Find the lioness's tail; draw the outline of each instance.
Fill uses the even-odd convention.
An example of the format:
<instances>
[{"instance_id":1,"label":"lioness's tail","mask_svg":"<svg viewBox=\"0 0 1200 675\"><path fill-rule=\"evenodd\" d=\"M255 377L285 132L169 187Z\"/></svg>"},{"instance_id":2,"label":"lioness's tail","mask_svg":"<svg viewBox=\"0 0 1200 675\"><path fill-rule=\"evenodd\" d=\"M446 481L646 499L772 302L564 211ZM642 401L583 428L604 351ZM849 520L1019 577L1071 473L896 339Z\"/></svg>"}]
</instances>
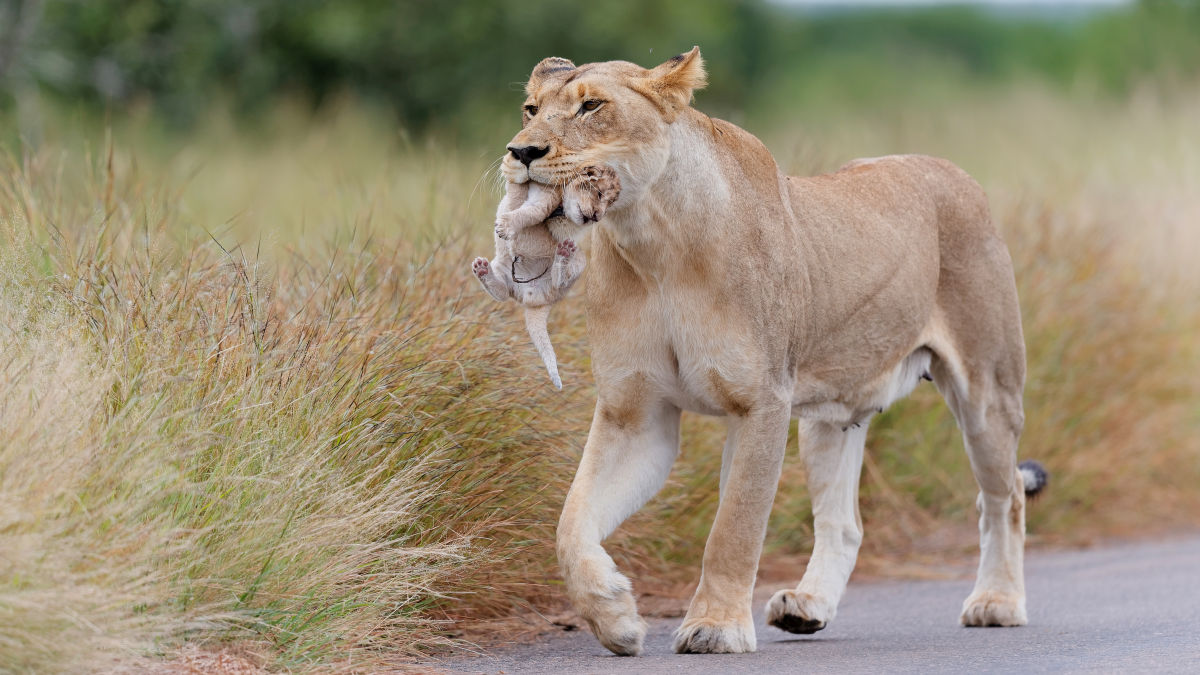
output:
<instances>
[{"instance_id":1,"label":"lioness's tail","mask_svg":"<svg viewBox=\"0 0 1200 675\"><path fill-rule=\"evenodd\" d=\"M537 307L525 307L525 321L526 327L532 341L543 361L549 374L550 378L556 389L562 390L562 383L558 372L555 352L551 343L547 327L550 304Z\"/></svg>"},{"instance_id":2,"label":"lioness's tail","mask_svg":"<svg viewBox=\"0 0 1200 675\"><path fill-rule=\"evenodd\" d=\"M1027 460L1022 462L1018 466L1019 472L1022 478L1024 490L1026 497L1033 497L1038 495L1048 484L1049 475L1045 468L1038 462L1034 460Z\"/></svg>"}]
</instances>

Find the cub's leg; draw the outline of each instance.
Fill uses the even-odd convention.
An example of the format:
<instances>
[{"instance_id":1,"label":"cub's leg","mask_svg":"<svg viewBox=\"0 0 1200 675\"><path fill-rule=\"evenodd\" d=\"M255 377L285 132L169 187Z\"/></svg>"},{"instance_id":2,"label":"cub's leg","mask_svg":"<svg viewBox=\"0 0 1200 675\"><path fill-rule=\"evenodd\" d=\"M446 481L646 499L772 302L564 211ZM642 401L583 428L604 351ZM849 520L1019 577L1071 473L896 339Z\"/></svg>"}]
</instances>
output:
<instances>
[{"instance_id":1,"label":"cub's leg","mask_svg":"<svg viewBox=\"0 0 1200 675\"><path fill-rule=\"evenodd\" d=\"M778 591L767 604L766 612L768 624L793 633L812 633L824 628L833 618L855 564L862 538L862 525L858 507L859 485L867 425L853 426L843 432L841 427L829 423L800 420L800 444L807 470L807 480L813 506L815 543L812 556L802 579L796 589Z\"/></svg>"},{"instance_id":2,"label":"cub's leg","mask_svg":"<svg viewBox=\"0 0 1200 675\"><path fill-rule=\"evenodd\" d=\"M517 210L527 201L529 193L529 183L519 183L507 182L505 195L498 206L494 226L494 234L497 239L507 239L511 234L508 227L509 213Z\"/></svg>"},{"instance_id":3,"label":"cub's leg","mask_svg":"<svg viewBox=\"0 0 1200 675\"><path fill-rule=\"evenodd\" d=\"M472 271L483 287L495 300L503 302L509 298L511 285L507 274L502 265L493 266L487 259L478 256L472 264Z\"/></svg>"},{"instance_id":4,"label":"cub's leg","mask_svg":"<svg viewBox=\"0 0 1200 675\"><path fill-rule=\"evenodd\" d=\"M585 265L584 255L573 240L565 239L559 243L551 271L551 277L554 288L559 291L568 290L575 282L582 272Z\"/></svg>"},{"instance_id":5,"label":"cub's leg","mask_svg":"<svg viewBox=\"0 0 1200 675\"><path fill-rule=\"evenodd\" d=\"M730 653L753 652L757 647L752 615L752 593L770 510L780 476L791 409L785 401L772 401L752 409L743 415L730 417L729 464L715 521L705 548L701 578L684 621L675 634L674 649L680 653Z\"/></svg>"},{"instance_id":6,"label":"cub's leg","mask_svg":"<svg viewBox=\"0 0 1200 675\"><path fill-rule=\"evenodd\" d=\"M495 235L501 239L510 239L524 229L545 221L561 202L561 192L556 188L531 182L523 185L527 186L527 199L519 207L497 215L495 227Z\"/></svg>"},{"instance_id":7,"label":"cub's leg","mask_svg":"<svg viewBox=\"0 0 1200 675\"><path fill-rule=\"evenodd\" d=\"M600 543L623 521L648 501L662 486L679 450L679 409L650 397L646 376L637 373L618 386L602 388L580 465L568 494L558 526L557 551L569 598L602 644L618 655L640 655L647 627L638 614L630 580L618 571Z\"/></svg>"}]
</instances>

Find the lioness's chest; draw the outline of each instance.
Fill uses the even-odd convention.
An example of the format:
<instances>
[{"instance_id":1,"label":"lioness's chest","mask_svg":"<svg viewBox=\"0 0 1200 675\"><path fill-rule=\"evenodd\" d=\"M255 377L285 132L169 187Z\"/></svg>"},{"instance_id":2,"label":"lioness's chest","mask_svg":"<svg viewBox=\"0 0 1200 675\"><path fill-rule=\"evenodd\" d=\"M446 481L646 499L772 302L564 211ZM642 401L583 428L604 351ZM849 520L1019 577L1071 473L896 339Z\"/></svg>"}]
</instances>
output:
<instances>
[{"instance_id":1,"label":"lioness's chest","mask_svg":"<svg viewBox=\"0 0 1200 675\"><path fill-rule=\"evenodd\" d=\"M769 396L773 373L784 367L770 352L769 339L761 333L761 326L753 326L727 308L713 302L712 295L685 291L663 294L649 303L642 313L642 318L658 346L653 351L660 355L654 364L655 380L660 383L666 398L683 409L710 415L742 414Z\"/></svg>"}]
</instances>

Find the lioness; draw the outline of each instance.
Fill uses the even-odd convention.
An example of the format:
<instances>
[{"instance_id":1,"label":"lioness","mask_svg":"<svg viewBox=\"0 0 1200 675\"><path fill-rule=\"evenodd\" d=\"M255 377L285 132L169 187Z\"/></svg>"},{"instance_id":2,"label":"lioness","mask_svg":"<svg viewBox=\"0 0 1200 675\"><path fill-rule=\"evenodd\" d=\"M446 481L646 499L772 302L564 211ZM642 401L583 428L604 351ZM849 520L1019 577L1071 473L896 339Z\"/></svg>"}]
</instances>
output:
<instances>
[{"instance_id":1,"label":"lioness","mask_svg":"<svg viewBox=\"0 0 1200 675\"><path fill-rule=\"evenodd\" d=\"M835 173L807 178L784 176L763 144L746 131L690 108L692 93L707 81L698 47L649 70L621 61L579 65L558 57L537 64L527 84L522 129L511 141L502 168L508 180L564 184L583 166L606 164L619 174L621 195L594 229L587 295L588 324L598 399L582 459L559 521L557 551L569 596L598 639L616 654L640 654L646 629L627 580L601 546L602 540L660 489L679 451L681 409L726 418L729 431L723 454L719 508L706 546L699 584L673 645L677 652L749 652L757 647L750 603L767 520L781 472L790 417L797 417L815 520L814 553L798 587L777 592L765 607L769 623L786 631L810 634L833 620L863 537L856 499L868 420L930 375L957 419L979 486L981 561L974 590L964 603L960 621L970 626L1026 624L1023 564L1025 487L1015 459L1023 421L1024 348L1010 256L990 222L986 198L977 182L948 161L919 155L856 160Z\"/></svg>"}]
</instances>

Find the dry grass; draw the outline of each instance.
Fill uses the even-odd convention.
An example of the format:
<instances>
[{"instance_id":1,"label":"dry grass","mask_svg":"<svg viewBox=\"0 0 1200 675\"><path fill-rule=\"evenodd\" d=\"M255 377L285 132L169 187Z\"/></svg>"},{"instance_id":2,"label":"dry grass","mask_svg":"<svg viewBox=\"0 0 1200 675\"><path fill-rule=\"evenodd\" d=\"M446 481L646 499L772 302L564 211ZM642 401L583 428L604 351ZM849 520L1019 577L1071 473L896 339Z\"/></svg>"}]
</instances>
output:
<instances>
[{"instance_id":1,"label":"dry grass","mask_svg":"<svg viewBox=\"0 0 1200 675\"><path fill-rule=\"evenodd\" d=\"M552 320L567 390L551 390L511 308L493 304L465 273L471 256L488 250L487 214L497 198L485 158L405 142L353 107L312 122L282 112L269 133L241 136L219 119L198 137L165 145L138 120L116 123L111 146L88 137L61 136L3 167L0 196L0 670L100 670L172 655L184 641L248 643L276 668L366 669L446 643L446 616L492 616L555 598L552 528L586 433L592 396L580 302L564 303ZM1200 142L1194 127L1200 95L1100 105L1027 92L1001 100L966 101L936 112L917 108L810 125L770 143L791 171L825 170L854 155L919 150L951 157L982 178L1016 260L1031 365L1023 455L1042 458L1054 474L1053 488L1031 512L1030 529L1040 538L1070 542L1194 523L1200 485L1199 276L1191 266L1200 216ZM930 387L882 417L871 436L863 495L868 557L898 559L918 550L958 550L971 518L974 488L953 422ZM715 504L719 424L688 417L684 454L665 492L612 538L614 555L645 579L691 577L699 554ZM806 551L812 533L800 462L792 454L770 529L775 552Z\"/></svg>"},{"instance_id":2,"label":"dry grass","mask_svg":"<svg viewBox=\"0 0 1200 675\"><path fill-rule=\"evenodd\" d=\"M543 477L569 475L569 442L535 422L564 408L566 402L528 374L516 334L500 335L484 320L486 303L465 286L457 264L467 252L455 243L417 253L406 241L341 243L315 265L296 257L267 280L259 263L212 241L174 239L180 216L172 204L154 197L136 173L112 170L86 194L64 194L57 168L34 161L8 169L0 195L5 205L4 346L0 535L0 620L5 668L78 668L100 654L165 649L181 637L255 638L270 642L284 665L403 656L445 641L428 611L444 596L467 596L478 609L500 611L545 582L546 565L529 548L548 537L554 521L538 509Z\"/></svg>"}]
</instances>

